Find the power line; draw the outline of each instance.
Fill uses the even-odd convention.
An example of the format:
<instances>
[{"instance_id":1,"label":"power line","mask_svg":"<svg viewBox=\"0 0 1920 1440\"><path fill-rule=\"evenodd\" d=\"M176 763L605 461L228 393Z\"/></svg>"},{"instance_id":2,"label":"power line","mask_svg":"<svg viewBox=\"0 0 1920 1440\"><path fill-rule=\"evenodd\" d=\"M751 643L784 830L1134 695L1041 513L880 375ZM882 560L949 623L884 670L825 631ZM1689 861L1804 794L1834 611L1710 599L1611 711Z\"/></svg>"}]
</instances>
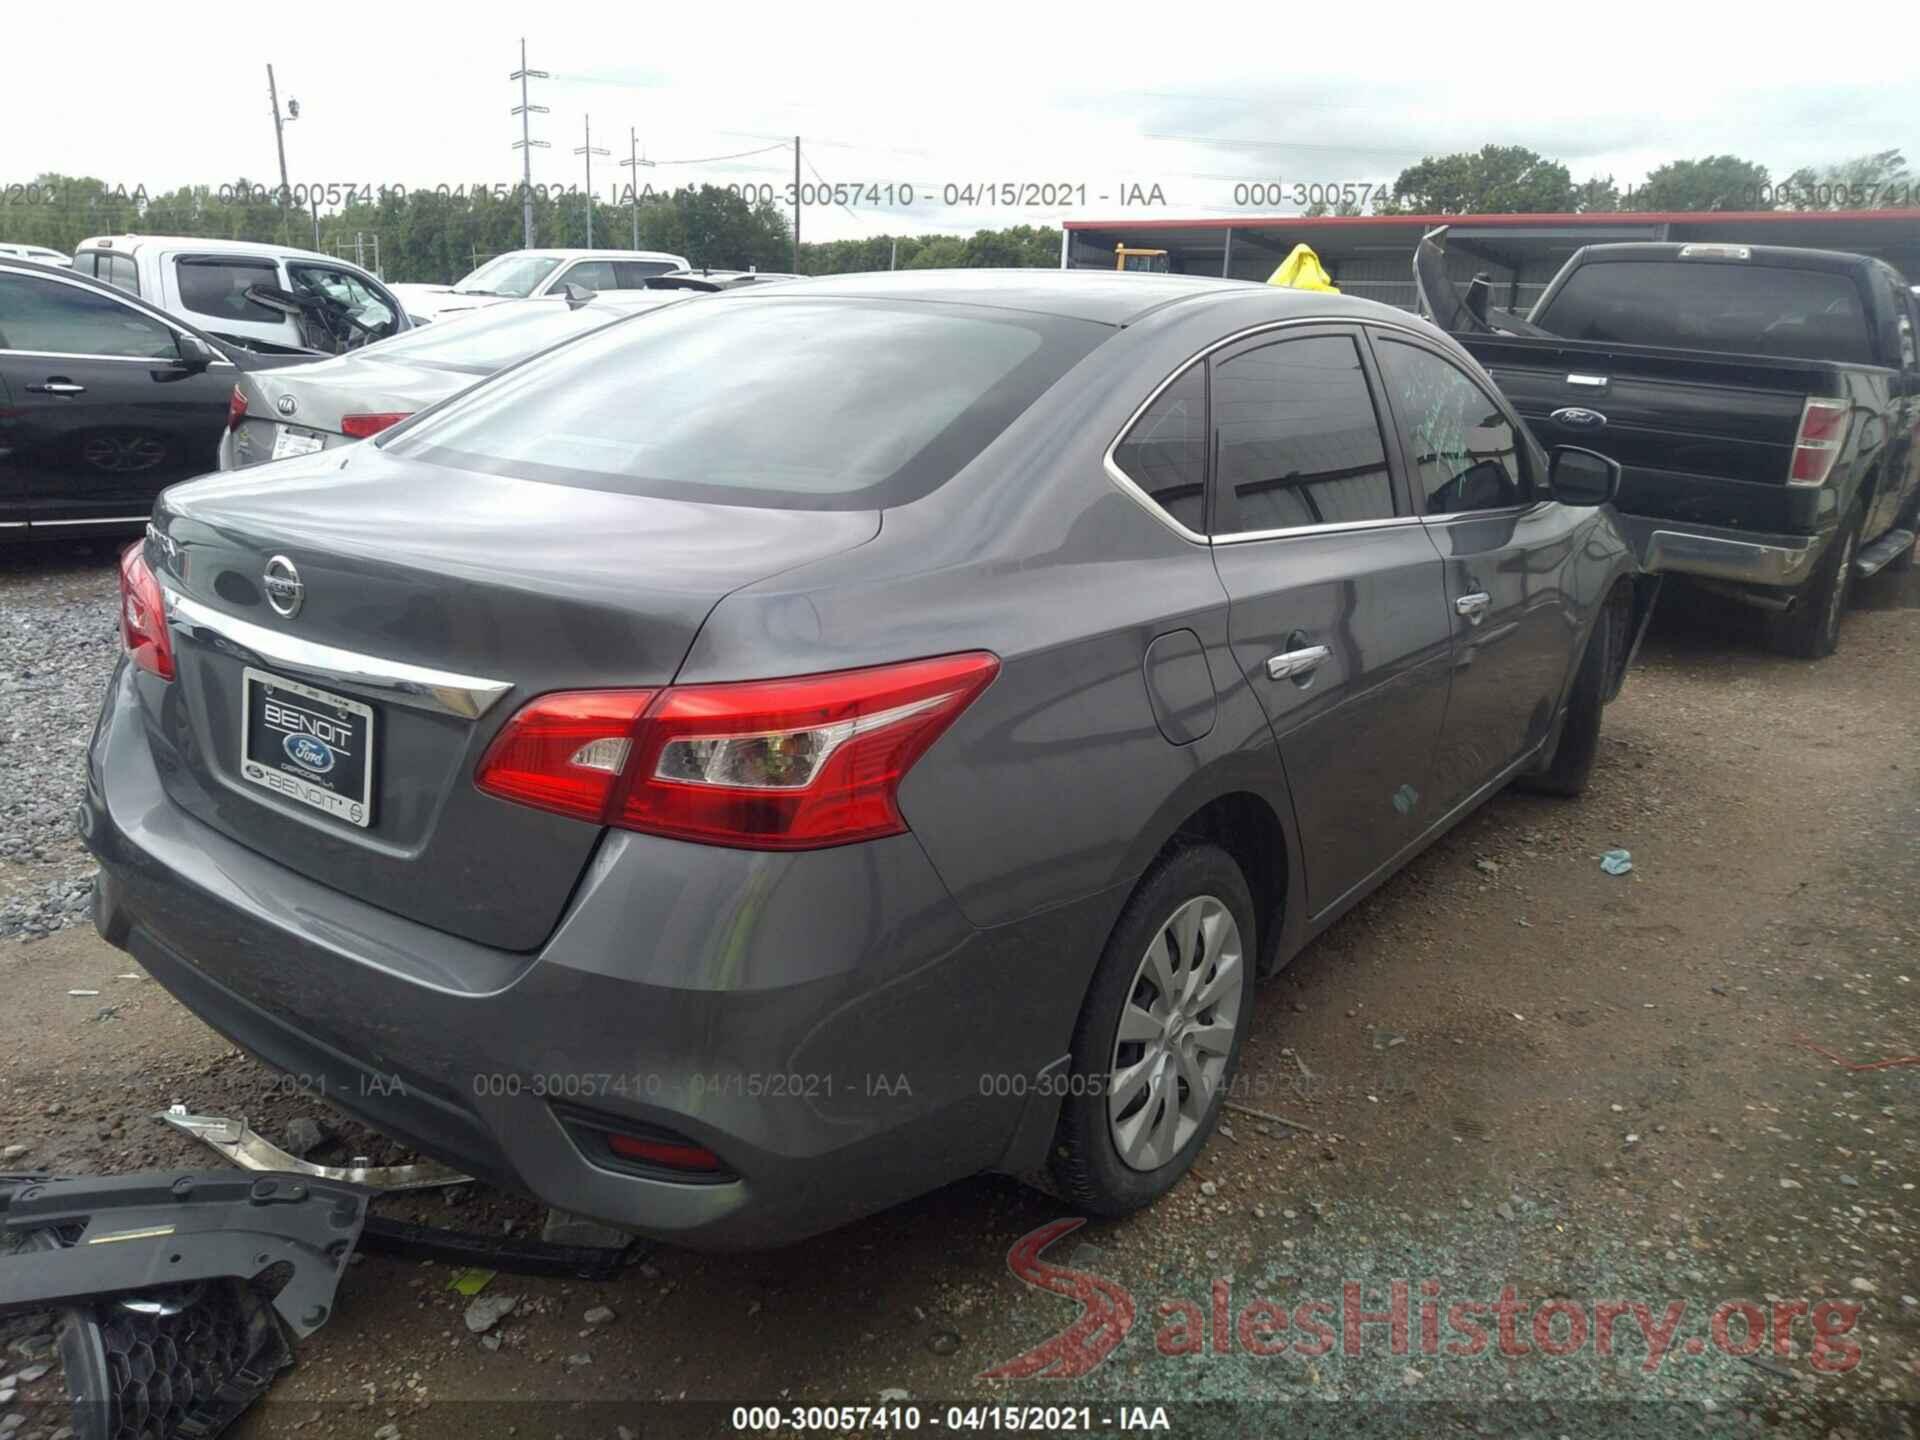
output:
<instances>
[{"instance_id":1,"label":"power line","mask_svg":"<svg viewBox=\"0 0 1920 1440\"><path fill-rule=\"evenodd\" d=\"M659 160L650 162L656 166L703 164L735 159L792 148L792 142L782 141L780 143L731 154L683 159Z\"/></svg>"}]
</instances>

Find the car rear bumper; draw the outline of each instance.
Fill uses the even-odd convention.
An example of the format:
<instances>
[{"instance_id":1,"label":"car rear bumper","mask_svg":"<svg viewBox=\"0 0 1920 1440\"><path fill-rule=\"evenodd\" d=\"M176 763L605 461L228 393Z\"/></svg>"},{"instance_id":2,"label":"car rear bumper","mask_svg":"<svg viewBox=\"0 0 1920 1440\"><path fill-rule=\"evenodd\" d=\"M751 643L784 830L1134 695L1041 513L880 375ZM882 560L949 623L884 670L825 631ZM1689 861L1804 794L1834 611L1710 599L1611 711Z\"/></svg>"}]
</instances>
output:
<instances>
[{"instance_id":1,"label":"car rear bumper","mask_svg":"<svg viewBox=\"0 0 1920 1440\"><path fill-rule=\"evenodd\" d=\"M1831 531L1815 535L1775 535L1630 514L1617 515L1619 526L1632 545L1643 570L1653 573L1677 574L1784 589L1798 588L1811 576L1829 540Z\"/></svg>"},{"instance_id":2,"label":"car rear bumper","mask_svg":"<svg viewBox=\"0 0 1920 1440\"><path fill-rule=\"evenodd\" d=\"M82 830L103 868L96 895L96 925L214 1028L344 1110L472 1174L525 1189L550 1205L674 1242L722 1249L773 1244L815 1233L980 1170L1034 1168L1043 1161L1058 1104L1040 1074L1061 1057L1117 897L1104 894L986 932L966 923L913 836L802 854L746 853L610 831L555 932L537 954L498 951L450 936L322 886L219 835L168 800L156 770L133 687L161 682L121 665L92 742ZM698 1181L623 1171L592 1146L591 1125L667 1130L711 1149L728 1167L725 1179Z\"/></svg>"}]
</instances>

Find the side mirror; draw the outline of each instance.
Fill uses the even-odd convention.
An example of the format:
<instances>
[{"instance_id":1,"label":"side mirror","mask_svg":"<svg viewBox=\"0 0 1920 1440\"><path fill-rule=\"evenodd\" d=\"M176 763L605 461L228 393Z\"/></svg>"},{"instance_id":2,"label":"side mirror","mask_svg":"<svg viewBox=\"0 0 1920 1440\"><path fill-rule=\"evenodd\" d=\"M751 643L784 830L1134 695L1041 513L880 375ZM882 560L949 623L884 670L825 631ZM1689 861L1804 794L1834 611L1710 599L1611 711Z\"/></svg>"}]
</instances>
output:
<instances>
[{"instance_id":1,"label":"side mirror","mask_svg":"<svg viewBox=\"0 0 1920 1440\"><path fill-rule=\"evenodd\" d=\"M1577 506L1595 506L1613 502L1618 494L1622 472L1619 463L1592 450L1571 446L1558 446L1551 450L1549 459L1548 488L1554 499L1562 503Z\"/></svg>"},{"instance_id":2,"label":"side mirror","mask_svg":"<svg viewBox=\"0 0 1920 1440\"><path fill-rule=\"evenodd\" d=\"M576 311L593 302L597 292L576 282L567 282L561 287L564 300L570 310Z\"/></svg>"},{"instance_id":3,"label":"side mirror","mask_svg":"<svg viewBox=\"0 0 1920 1440\"><path fill-rule=\"evenodd\" d=\"M216 353L205 341L194 335L180 333L175 336L179 353L178 368L186 374L197 374L209 368L218 357Z\"/></svg>"}]
</instances>

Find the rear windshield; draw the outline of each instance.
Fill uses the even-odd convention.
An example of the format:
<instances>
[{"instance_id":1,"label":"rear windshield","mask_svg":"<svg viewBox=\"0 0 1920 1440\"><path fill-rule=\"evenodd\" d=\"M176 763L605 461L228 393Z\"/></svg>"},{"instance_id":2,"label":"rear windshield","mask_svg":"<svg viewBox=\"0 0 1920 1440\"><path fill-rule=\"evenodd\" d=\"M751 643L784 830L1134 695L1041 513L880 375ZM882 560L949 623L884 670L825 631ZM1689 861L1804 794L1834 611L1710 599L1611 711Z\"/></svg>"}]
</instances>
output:
<instances>
[{"instance_id":1,"label":"rear windshield","mask_svg":"<svg viewBox=\"0 0 1920 1440\"><path fill-rule=\"evenodd\" d=\"M521 359L632 314L635 308L587 305L575 310L558 299L509 303L464 315L458 314L400 335L363 351L366 355L487 376Z\"/></svg>"},{"instance_id":2,"label":"rear windshield","mask_svg":"<svg viewBox=\"0 0 1920 1440\"><path fill-rule=\"evenodd\" d=\"M1595 263L1582 265L1532 321L1555 335L1575 339L1868 364L1874 363L1869 327L1856 286L1849 276L1808 270L1716 262L1674 260Z\"/></svg>"},{"instance_id":3,"label":"rear windshield","mask_svg":"<svg viewBox=\"0 0 1920 1440\"><path fill-rule=\"evenodd\" d=\"M597 489L726 504L819 509L881 508L925 494L969 463L1050 385L1113 330L1093 322L949 304L786 298L735 293L672 305L633 325L616 326L498 377L390 442L396 454L462 468Z\"/></svg>"}]
</instances>

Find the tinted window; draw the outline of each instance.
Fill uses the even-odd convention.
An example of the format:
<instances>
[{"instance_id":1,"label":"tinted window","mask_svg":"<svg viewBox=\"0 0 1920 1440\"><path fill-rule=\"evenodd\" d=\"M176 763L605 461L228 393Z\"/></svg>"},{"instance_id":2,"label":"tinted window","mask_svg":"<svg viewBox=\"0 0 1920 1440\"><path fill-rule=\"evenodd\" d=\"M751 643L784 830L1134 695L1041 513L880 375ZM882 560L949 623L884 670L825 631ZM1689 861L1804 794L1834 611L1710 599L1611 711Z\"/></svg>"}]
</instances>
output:
<instances>
[{"instance_id":1,"label":"tinted window","mask_svg":"<svg viewBox=\"0 0 1920 1440\"><path fill-rule=\"evenodd\" d=\"M634 261L614 261L614 268L618 277L618 287L626 289L645 289L645 280L649 277L672 272L676 267L672 262L638 260Z\"/></svg>"},{"instance_id":2,"label":"tinted window","mask_svg":"<svg viewBox=\"0 0 1920 1440\"><path fill-rule=\"evenodd\" d=\"M1114 451L1114 463L1172 517L1194 532L1205 533L1206 417L1205 365L1195 364L1166 388L1140 416Z\"/></svg>"},{"instance_id":3,"label":"tinted window","mask_svg":"<svg viewBox=\"0 0 1920 1440\"><path fill-rule=\"evenodd\" d=\"M1281 341L1237 354L1213 368L1213 403L1217 474L1215 534L1227 534L1391 518L1395 511L1383 439L1356 344L1346 335Z\"/></svg>"},{"instance_id":4,"label":"tinted window","mask_svg":"<svg viewBox=\"0 0 1920 1440\"><path fill-rule=\"evenodd\" d=\"M104 294L78 286L28 276L0 274L0 348L74 355L93 355L171 360L179 354L172 330L158 321Z\"/></svg>"},{"instance_id":5,"label":"tinted window","mask_svg":"<svg viewBox=\"0 0 1920 1440\"><path fill-rule=\"evenodd\" d=\"M1874 358L1868 323L1854 282L1848 275L1728 262L1674 260L1586 264L1572 273L1562 290L1532 320L1556 335L1576 339L1868 363Z\"/></svg>"},{"instance_id":6,"label":"tinted window","mask_svg":"<svg viewBox=\"0 0 1920 1440\"><path fill-rule=\"evenodd\" d=\"M245 299L245 290L256 285L280 288L281 282L276 266L269 260L222 260L191 258L178 260L177 270L182 306L189 311L220 320L278 324L287 323L281 312Z\"/></svg>"},{"instance_id":7,"label":"tinted window","mask_svg":"<svg viewBox=\"0 0 1920 1440\"><path fill-rule=\"evenodd\" d=\"M137 266L132 256L117 254L101 254L98 263L98 277L119 288L135 295L140 294L140 287Z\"/></svg>"},{"instance_id":8,"label":"tinted window","mask_svg":"<svg viewBox=\"0 0 1920 1440\"><path fill-rule=\"evenodd\" d=\"M73 268L76 272L90 276L96 276L96 258L98 252L84 251L75 255Z\"/></svg>"},{"instance_id":9,"label":"tinted window","mask_svg":"<svg viewBox=\"0 0 1920 1440\"><path fill-rule=\"evenodd\" d=\"M616 288L613 262L602 260L577 262L567 269L558 279L553 289L558 289L569 284L596 291Z\"/></svg>"},{"instance_id":10,"label":"tinted window","mask_svg":"<svg viewBox=\"0 0 1920 1440\"><path fill-rule=\"evenodd\" d=\"M1416 504L1424 514L1449 514L1522 504L1528 494L1518 456L1516 429L1483 390L1456 366L1430 352L1383 339L1376 348L1412 470L1412 488Z\"/></svg>"},{"instance_id":11,"label":"tinted window","mask_svg":"<svg viewBox=\"0 0 1920 1440\"><path fill-rule=\"evenodd\" d=\"M1061 375L1111 332L1108 326L1022 312L889 302L783 300L770 295L669 306L635 324L614 326L479 385L464 400L392 440L396 452L463 468L609 490L722 503L803 508L867 508L899 503L932 489L969 462Z\"/></svg>"}]
</instances>

